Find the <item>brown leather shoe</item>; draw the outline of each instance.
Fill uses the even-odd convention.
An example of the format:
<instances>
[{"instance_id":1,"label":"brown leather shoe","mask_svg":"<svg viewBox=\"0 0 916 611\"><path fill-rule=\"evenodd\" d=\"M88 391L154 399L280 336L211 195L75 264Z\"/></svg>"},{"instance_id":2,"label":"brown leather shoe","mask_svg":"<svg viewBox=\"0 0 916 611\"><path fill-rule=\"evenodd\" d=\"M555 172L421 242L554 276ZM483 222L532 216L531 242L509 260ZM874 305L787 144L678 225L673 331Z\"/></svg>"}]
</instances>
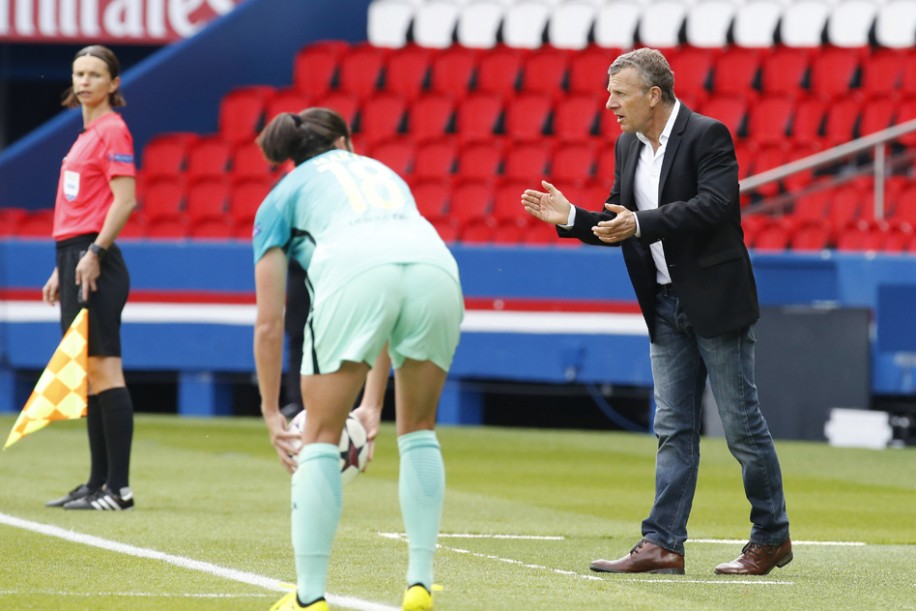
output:
<instances>
[{"instance_id":1,"label":"brown leather shoe","mask_svg":"<svg viewBox=\"0 0 916 611\"><path fill-rule=\"evenodd\" d=\"M601 560L596 560L591 563L590 568L594 572L628 573L684 574L684 556L660 547L645 540L642 541L632 548L628 555L615 561Z\"/></svg>"},{"instance_id":2,"label":"brown leather shoe","mask_svg":"<svg viewBox=\"0 0 916 611\"><path fill-rule=\"evenodd\" d=\"M745 545L740 556L736 560L718 565L715 569L715 574L746 575L767 575L775 567L782 568L793 560L792 548L790 539L786 539L781 545L764 545L751 542Z\"/></svg>"}]
</instances>

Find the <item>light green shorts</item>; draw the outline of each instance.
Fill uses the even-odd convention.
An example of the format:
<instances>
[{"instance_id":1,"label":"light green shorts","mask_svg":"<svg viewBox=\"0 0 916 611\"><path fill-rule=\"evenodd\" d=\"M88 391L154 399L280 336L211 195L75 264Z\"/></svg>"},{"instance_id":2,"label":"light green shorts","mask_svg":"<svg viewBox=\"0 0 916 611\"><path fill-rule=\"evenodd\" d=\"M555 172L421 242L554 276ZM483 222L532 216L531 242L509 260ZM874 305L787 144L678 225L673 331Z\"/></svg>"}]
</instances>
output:
<instances>
[{"instance_id":1,"label":"light green shorts","mask_svg":"<svg viewBox=\"0 0 916 611\"><path fill-rule=\"evenodd\" d=\"M387 340L394 369L401 368L405 359L431 362L448 372L458 343L464 311L463 297L459 283L448 273L439 267L428 264L382 264L358 275L343 288L323 299L318 286L312 311L306 324L301 373L305 375L336 372L343 361L366 362L371 366Z\"/></svg>"}]
</instances>

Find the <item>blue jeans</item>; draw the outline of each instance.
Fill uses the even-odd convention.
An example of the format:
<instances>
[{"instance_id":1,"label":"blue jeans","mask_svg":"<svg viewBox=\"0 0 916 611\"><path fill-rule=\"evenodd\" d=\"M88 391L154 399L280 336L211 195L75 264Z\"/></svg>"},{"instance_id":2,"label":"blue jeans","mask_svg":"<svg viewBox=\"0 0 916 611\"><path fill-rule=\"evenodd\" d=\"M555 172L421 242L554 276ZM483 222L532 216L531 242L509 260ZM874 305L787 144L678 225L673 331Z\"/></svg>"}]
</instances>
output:
<instances>
[{"instance_id":1,"label":"blue jeans","mask_svg":"<svg viewBox=\"0 0 916 611\"><path fill-rule=\"evenodd\" d=\"M657 297L655 339L650 348L651 365L655 386L656 410L654 428L658 440L655 499L649 517L641 524L644 539L668 550L683 554L687 533L687 524L696 488L702 415L702 399L707 373L723 425L729 450L741 465L745 493L751 505L751 542L767 545L779 545L790 535L780 468L773 441L759 407L754 360L755 340L752 327L712 338L701 337L694 331L680 307L676 295L660 293Z\"/></svg>"}]
</instances>

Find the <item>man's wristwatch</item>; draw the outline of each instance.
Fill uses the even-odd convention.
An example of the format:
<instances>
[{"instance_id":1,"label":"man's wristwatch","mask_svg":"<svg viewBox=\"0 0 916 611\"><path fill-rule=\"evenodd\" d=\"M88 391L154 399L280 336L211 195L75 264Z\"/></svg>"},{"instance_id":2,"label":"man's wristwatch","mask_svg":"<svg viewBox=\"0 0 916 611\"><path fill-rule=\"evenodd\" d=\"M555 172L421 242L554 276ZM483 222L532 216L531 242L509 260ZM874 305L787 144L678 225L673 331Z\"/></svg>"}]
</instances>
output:
<instances>
[{"instance_id":1,"label":"man's wristwatch","mask_svg":"<svg viewBox=\"0 0 916 611\"><path fill-rule=\"evenodd\" d=\"M89 245L88 249L97 256L100 261L104 259L104 258L107 253L106 249L93 242Z\"/></svg>"}]
</instances>

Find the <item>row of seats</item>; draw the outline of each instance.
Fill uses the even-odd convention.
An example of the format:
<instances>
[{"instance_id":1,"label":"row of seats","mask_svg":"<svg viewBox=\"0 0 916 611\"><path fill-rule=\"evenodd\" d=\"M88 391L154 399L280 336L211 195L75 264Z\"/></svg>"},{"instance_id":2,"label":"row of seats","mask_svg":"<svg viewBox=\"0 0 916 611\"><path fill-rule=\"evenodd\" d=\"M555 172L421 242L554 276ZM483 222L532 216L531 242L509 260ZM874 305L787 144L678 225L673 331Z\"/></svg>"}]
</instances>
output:
<instances>
[{"instance_id":1,"label":"row of seats","mask_svg":"<svg viewBox=\"0 0 916 611\"><path fill-rule=\"evenodd\" d=\"M749 247L761 252L790 250L797 251L819 251L830 249L851 252L916 253L916 235L911 224L889 220L868 220L860 219L852 221L838 230L825 223L788 216L776 217L749 215L743 221L746 242Z\"/></svg>"},{"instance_id":2,"label":"row of seats","mask_svg":"<svg viewBox=\"0 0 916 611\"><path fill-rule=\"evenodd\" d=\"M638 45L668 47L685 44L701 47L720 47L731 43L745 47L767 47L779 43L800 47L817 46L825 42L838 46L859 47L872 43L893 48L907 48L916 45L916 4L910 0L608 0L418 0L372 0L368 15L368 39L373 45L381 47L401 47L412 42L428 47L444 48L456 43L469 47L488 48L502 42L514 47L537 48L546 42L559 48L582 49L592 42L601 46L629 48Z\"/></svg>"}]
</instances>

